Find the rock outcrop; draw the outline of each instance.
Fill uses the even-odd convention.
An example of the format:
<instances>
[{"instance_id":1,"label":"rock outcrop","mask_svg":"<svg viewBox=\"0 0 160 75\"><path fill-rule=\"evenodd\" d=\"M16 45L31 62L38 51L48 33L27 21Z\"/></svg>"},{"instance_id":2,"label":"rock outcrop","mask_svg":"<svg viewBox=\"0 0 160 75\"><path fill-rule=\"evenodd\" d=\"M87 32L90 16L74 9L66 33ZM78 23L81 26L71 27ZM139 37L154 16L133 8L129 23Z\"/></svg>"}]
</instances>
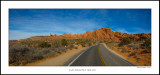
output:
<instances>
[{"instance_id":1,"label":"rock outcrop","mask_svg":"<svg viewBox=\"0 0 160 75\"><path fill-rule=\"evenodd\" d=\"M143 33L139 34L130 34L118 32L114 32L109 28L102 28L97 30L96 28L93 32L89 31L85 32L87 33L81 34L83 33L77 34L67 34L65 33L61 35L55 35L57 34L53 35L50 34L50 37L54 38L52 39L56 38L63 39L61 38L70 39L89 39L97 41L114 41L118 42L119 41L124 37L128 37L134 41L141 41L147 38L151 38L151 34L147 34Z\"/></svg>"}]
</instances>

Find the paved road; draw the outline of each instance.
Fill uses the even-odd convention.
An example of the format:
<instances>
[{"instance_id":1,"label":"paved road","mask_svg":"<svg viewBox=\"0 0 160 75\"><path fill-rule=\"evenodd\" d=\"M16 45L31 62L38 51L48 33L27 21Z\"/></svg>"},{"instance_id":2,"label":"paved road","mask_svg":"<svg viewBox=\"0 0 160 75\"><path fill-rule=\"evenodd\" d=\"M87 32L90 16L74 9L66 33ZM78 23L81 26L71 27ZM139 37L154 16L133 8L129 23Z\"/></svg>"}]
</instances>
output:
<instances>
[{"instance_id":1,"label":"paved road","mask_svg":"<svg viewBox=\"0 0 160 75\"><path fill-rule=\"evenodd\" d=\"M104 59L105 63L109 66L134 66L134 65L127 61L122 58L116 54L112 52L108 49L106 48L104 44L99 44L99 49L101 54Z\"/></svg>"},{"instance_id":2,"label":"paved road","mask_svg":"<svg viewBox=\"0 0 160 75\"><path fill-rule=\"evenodd\" d=\"M71 62L70 62L68 66L132 66L134 65L130 63L119 56L115 54L106 48L104 44L99 44L91 47L87 50L86 50L80 54Z\"/></svg>"}]
</instances>

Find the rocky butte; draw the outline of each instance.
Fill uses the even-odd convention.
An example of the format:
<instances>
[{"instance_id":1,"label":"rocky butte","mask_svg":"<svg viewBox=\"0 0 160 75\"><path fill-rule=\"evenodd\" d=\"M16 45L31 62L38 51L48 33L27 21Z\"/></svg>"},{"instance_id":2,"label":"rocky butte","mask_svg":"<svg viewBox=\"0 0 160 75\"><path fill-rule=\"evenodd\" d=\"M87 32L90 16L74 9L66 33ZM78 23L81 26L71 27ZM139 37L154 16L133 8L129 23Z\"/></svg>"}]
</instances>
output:
<instances>
[{"instance_id":1,"label":"rocky butte","mask_svg":"<svg viewBox=\"0 0 160 75\"><path fill-rule=\"evenodd\" d=\"M83 34L82 33L78 34L67 34L65 33L61 35L56 35L56 34L54 35L50 34L50 38L53 39L65 39L63 38L68 39L88 39L98 41L113 41L118 42L124 37L128 37L134 41L142 41L147 38L151 39L149 38L151 38L151 34L142 33L138 34L130 34L118 32L114 32L109 28L103 28L103 27L97 30L96 28L92 33L90 30Z\"/></svg>"}]
</instances>

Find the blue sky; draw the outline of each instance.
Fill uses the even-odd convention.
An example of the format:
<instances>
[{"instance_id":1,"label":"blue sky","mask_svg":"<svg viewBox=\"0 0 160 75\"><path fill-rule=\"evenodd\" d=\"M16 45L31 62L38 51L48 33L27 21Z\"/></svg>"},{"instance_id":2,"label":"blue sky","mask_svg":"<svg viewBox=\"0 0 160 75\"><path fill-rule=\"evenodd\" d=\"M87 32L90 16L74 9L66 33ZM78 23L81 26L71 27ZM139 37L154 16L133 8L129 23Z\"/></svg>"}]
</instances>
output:
<instances>
[{"instance_id":1,"label":"blue sky","mask_svg":"<svg viewBox=\"0 0 160 75\"><path fill-rule=\"evenodd\" d=\"M149 9L9 9L9 39L11 40L15 40L28 38L32 36L47 36L51 33L60 35L64 33L70 34L84 33L89 30L93 31L96 29L102 28L102 27L106 28L110 28L114 31L118 31L119 32L132 34L143 33L151 33L151 10Z\"/></svg>"}]
</instances>

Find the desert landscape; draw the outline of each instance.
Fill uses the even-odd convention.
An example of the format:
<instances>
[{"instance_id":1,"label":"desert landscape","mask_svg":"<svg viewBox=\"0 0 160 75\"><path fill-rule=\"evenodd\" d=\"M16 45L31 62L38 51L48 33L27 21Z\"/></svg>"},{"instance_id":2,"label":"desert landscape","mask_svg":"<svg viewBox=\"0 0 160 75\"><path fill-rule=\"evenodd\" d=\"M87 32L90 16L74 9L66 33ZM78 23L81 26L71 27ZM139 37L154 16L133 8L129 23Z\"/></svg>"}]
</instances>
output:
<instances>
[{"instance_id":1,"label":"desert landscape","mask_svg":"<svg viewBox=\"0 0 160 75\"><path fill-rule=\"evenodd\" d=\"M117 53L121 55L127 59L129 61L134 64L138 66L151 66L151 34L144 34L146 33L138 34L130 34L118 32L114 32L109 28L102 28L92 32L90 31L85 32L87 33L81 34L73 34L75 35L70 34L56 35L57 34L54 35L50 34L50 36L35 36L25 39L13 41L9 41L9 64L12 65L25 65L29 63L52 57L54 57L73 49L80 49L85 47L89 47L94 45L97 43L105 43L107 47L108 47Z\"/></svg>"},{"instance_id":2,"label":"desert landscape","mask_svg":"<svg viewBox=\"0 0 160 75\"><path fill-rule=\"evenodd\" d=\"M151 59L152 53L151 36L151 9L9 9L9 51L8 49L9 55L9 66L152 66Z\"/></svg>"}]
</instances>

